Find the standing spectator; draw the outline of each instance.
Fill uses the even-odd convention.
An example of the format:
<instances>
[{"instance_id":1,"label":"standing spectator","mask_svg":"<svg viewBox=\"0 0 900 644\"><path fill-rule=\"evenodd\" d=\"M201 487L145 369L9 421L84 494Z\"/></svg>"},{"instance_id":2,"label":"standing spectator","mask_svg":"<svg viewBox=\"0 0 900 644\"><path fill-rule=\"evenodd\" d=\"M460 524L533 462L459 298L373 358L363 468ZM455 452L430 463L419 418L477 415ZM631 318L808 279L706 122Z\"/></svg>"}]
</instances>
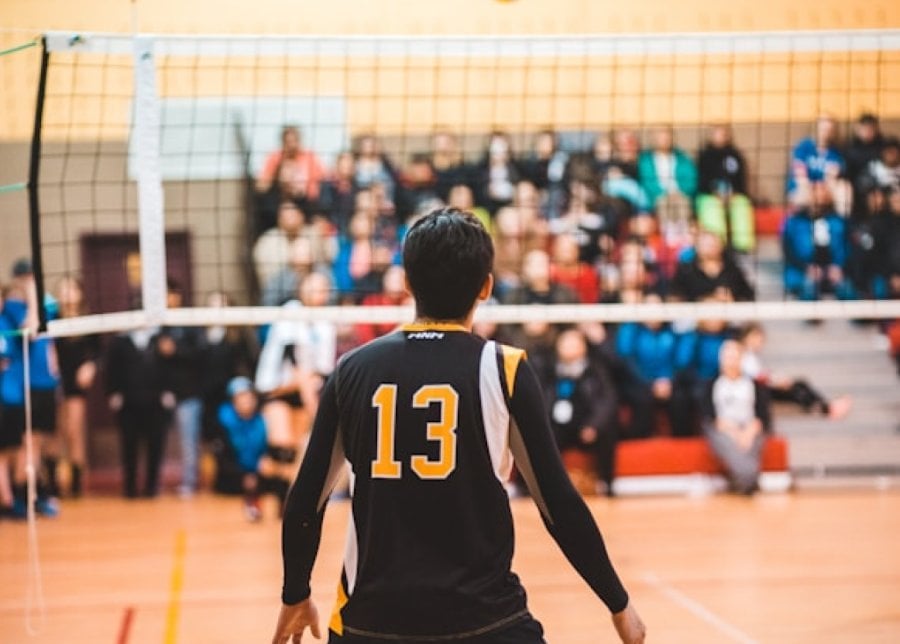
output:
<instances>
[{"instance_id":1,"label":"standing spectator","mask_svg":"<svg viewBox=\"0 0 900 644\"><path fill-rule=\"evenodd\" d=\"M159 492L159 482L166 434L177 402L170 383L166 382L164 350L174 351L171 339L161 347L158 328L146 327L115 336L109 347L106 363L106 388L110 409L116 413L120 429L123 469L123 485L125 498L136 498L138 494L137 472L138 468L138 453L143 443L146 458L145 479L142 494L146 497L156 497Z\"/></svg>"},{"instance_id":2,"label":"standing spectator","mask_svg":"<svg viewBox=\"0 0 900 644\"><path fill-rule=\"evenodd\" d=\"M468 185L469 179L469 172L462 155L457 137L448 131L438 131L431 138L431 163L436 179L435 189L438 197L443 201L449 203L451 190L457 185Z\"/></svg>"},{"instance_id":3,"label":"standing spectator","mask_svg":"<svg viewBox=\"0 0 900 644\"><path fill-rule=\"evenodd\" d=\"M782 235L783 254L785 263L784 282L786 291L803 300L817 300L825 293L832 293L840 299L852 299L854 295L853 287L846 273L848 258L848 238L846 221L834 210L831 193L827 183L819 182L812 186L812 202L808 207L792 215L786 220Z\"/></svg>"},{"instance_id":4,"label":"standing spectator","mask_svg":"<svg viewBox=\"0 0 900 644\"><path fill-rule=\"evenodd\" d=\"M697 216L700 226L719 235L729 249L743 253L750 253L755 246L755 224L752 204L747 196L747 175L746 163L742 154L733 143L731 130L728 126L720 124L712 127L709 138L698 156L699 176L699 195L697 199Z\"/></svg>"},{"instance_id":5,"label":"standing spectator","mask_svg":"<svg viewBox=\"0 0 900 644\"><path fill-rule=\"evenodd\" d=\"M831 192L837 212L842 215L849 214L852 197L852 191L848 183L842 177L846 170L846 162L838 147L838 135L837 124L831 116L822 114L816 122L814 136L802 139L793 149L791 157L791 165L788 177L788 197L791 204L798 208L808 207L815 200L814 189L816 184L825 183Z\"/></svg>"},{"instance_id":6,"label":"standing spectator","mask_svg":"<svg viewBox=\"0 0 900 644\"><path fill-rule=\"evenodd\" d=\"M379 139L373 135L363 135L358 139L355 154L356 185L361 188L368 188L378 184L382 186L385 198L391 205L396 204L396 191L398 183L398 176L396 171L386 154L382 151Z\"/></svg>"},{"instance_id":7,"label":"standing spectator","mask_svg":"<svg viewBox=\"0 0 900 644\"><path fill-rule=\"evenodd\" d=\"M525 174L529 180L541 193L541 207L543 215L551 220L560 216L565 198L565 186L566 170L569 159L568 154L559 148L558 135L552 130L547 129L538 133L534 142L534 150L525 165Z\"/></svg>"},{"instance_id":8,"label":"standing spectator","mask_svg":"<svg viewBox=\"0 0 900 644\"><path fill-rule=\"evenodd\" d=\"M687 236L692 215L692 202L697 190L697 169L691 158L684 151L674 146L674 135L671 126L661 126L653 132L653 149L641 152L638 166L641 185L660 222L660 231L670 245Z\"/></svg>"},{"instance_id":9,"label":"standing spectator","mask_svg":"<svg viewBox=\"0 0 900 644\"><path fill-rule=\"evenodd\" d=\"M551 271L551 282L568 288L575 293L581 303L586 304L593 304L599 302L600 290L600 282L597 272L586 262L580 261L578 243L573 235L567 234L560 234L553 240Z\"/></svg>"},{"instance_id":10,"label":"standing spectator","mask_svg":"<svg viewBox=\"0 0 900 644\"><path fill-rule=\"evenodd\" d=\"M544 384L545 394L550 413L550 423L561 453L573 450L589 454L596 463L597 470L586 477L584 472L570 469L569 473L576 488L583 494L594 494L597 474L611 497L614 472L614 453L617 434L616 416L618 408L618 400L611 376L602 364L590 362L588 351L588 343L583 333L576 329L569 329L561 332L557 338L554 371Z\"/></svg>"},{"instance_id":11,"label":"standing spectator","mask_svg":"<svg viewBox=\"0 0 900 644\"><path fill-rule=\"evenodd\" d=\"M317 207L321 183L327 177L324 168L316 155L311 151L303 148L300 130L296 125L287 125L282 128L281 136L282 146L280 150L271 153L266 159L257 179L256 186L257 192L263 195L264 211L270 213L263 219L261 231L271 227L276 209L281 203L287 200L294 203L305 212L313 212Z\"/></svg>"},{"instance_id":12,"label":"standing spectator","mask_svg":"<svg viewBox=\"0 0 900 644\"><path fill-rule=\"evenodd\" d=\"M46 337L28 338L28 357L29 381L25 381L26 358L23 337L15 336L7 339L6 365L0 390L2 405L4 431L10 436L4 441L10 448L18 446L13 477L13 516L24 519L28 513L27 484L27 469L30 465L38 473L36 511L45 516L56 516L59 511L55 496L55 473L52 468L42 471L41 466L47 440L51 439L56 429L56 392L59 381L58 366L53 339ZM33 336L38 330L38 306L36 288L30 260L21 258L13 266L11 283L4 298L1 315L4 320L3 326L10 330L26 331ZM28 462L28 455L22 440L26 430L26 386L31 390L32 462Z\"/></svg>"},{"instance_id":13,"label":"standing spectator","mask_svg":"<svg viewBox=\"0 0 900 644\"><path fill-rule=\"evenodd\" d=\"M698 234L692 258L679 264L671 284L671 295L680 300L695 301L714 294L722 294L734 301L750 301L754 299L754 291L738 265L725 250L721 238L713 232L702 230Z\"/></svg>"},{"instance_id":14,"label":"standing spectator","mask_svg":"<svg viewBox=\"0 0 900 644\"><path fill-rule=\"evenodd\" d=\"M3 392L7 386L6 379L6 373L9 367L9 358L11 354L12 344L16 339L13 334L15 329L5 315L0 314L0 519L14 516L14 499L10 475L15 466L16 456L22 437L20 432L4 420L4 409L5 405ZM2 311L5 295L5 288L0 286L0 311Z\"/></svg>"},{"instance_id":15,"label":"standing spectator","mask_svg":"<svg viewBox=\"0 0 900 644\"><path fill-rule=\"evenodd\" d=\"M846 163L846 176L853 188L854 206L854 213L860 208L864 207L865 195L871 187L868 171L871 163L879 159L884 141L877 116L870 113L863 113L854 124L853 131L850 141L843 153Z\"/></svg>"},{"instance_id":16,"label":"standing spectator","mask_svg":"<svg viewBox=\"0 0 900 644\"><path fill-rule=\"evenodd\" d=\"M216 419L226 447L220 452L217 470L220 480L219 489L231 489L233 484L224 481L225 477L233 476L239 479L239 485L243 495L244 516L251 522L259 521L262 517L259 499L260 493L266 489L267 478L264 472L272 467L266 455L267 447L267 435L265 421L258 408L258 399L252 383L248 378L239 376L232 379L228 384L227 391L228 399L217 407Z\"/></svg>"},{"instance_id":17,"label":"standing spectator","mask_svg":"<svg viewBox=\"0 0 900 644\"><path fill-rule=\"evenodd\" d=\"M328 218L340 234L346 234L350 219L356 207L356 196L358 189L356 178L355 158L352 152L344 151L337 156L333 175L326 181L322 182L322 193L320 200L322 211L328 214Z\"/></svg>"},{"instance_id":18,"label":"standing spectator","mask_svg":"<svg viewBox=\"0 0 900 644\"><path fill-rule=\"evenodd\" d=\"M100 348L100 337L96 335L57 338L56 345L62 389L62 401L60 407L61 432L60 436L71 467L70 493L74 498L82 495L86 458L87 396L96 379ZM57 287L57 297L61 318L68 318L87 314L82 285L78 280L72 277L63 277Z\"/></svg>"},{"instance_id":19,"label":"standing spectator","mask_svg":"<svg viewBox=\"0 0 900 644\"><path fill-rule=\"evenodd\" d=\"M302 233L304 222L304 215L294 202L287 201L280 204L278 211L278 222L277 226L267 231L255 242L253 250L253 257L258 284L262 287L268 284L272 277L288 265L290 258L290 244Z\"/></svg>"},{"instance_id":20,"label":"standing spectator","mask_svg":"<svg viewBox=\"0 0 900 644\"><path fill-rule=\"evenodd\" d=\"M829 401L805 380L772 373L766 368L762 360L762 354L765 343L765 332L759 323L748 323L740 331L738 339L741 343L743 351L741 366L743 373L765 388L771 400L792 403L798 406L806 413L818 412L834 420L839 420L847 416L853 403L850 396L844 395Z\"/></svg>"},{"instance_id":21,"label":"standing spectator","mask_svg":"<svg viewBox=\"0 0 900 644\"><path fill-rule=\"evenodd\" d=\"M201 383L204 415L203 422L203 436L208 439L214 437L215 417L220 404L226 400L226 387L231 378L238 376L250 377L254 375L259 348L255 335L250 328L243 326L232 326L214 325L204 329L202 361L201 372L203 376ZM205 305L211 308L223 308L232 305L228 293L217 291L209 294Z\"/></svg>"},{"instance_id":22,"label":"standing spectator","mask_svg":"<svg viewBox=\"0 0 900 644\"><path fill-rule=\"evenodd\" d=\"M476 188L476 202L487 209L491 214L495 214L501 207L508 205L512 202L515 195L515 187L520 178L520 172L514 161L510 140L507 134L496 130L490 135L487 148L483 157L476 169L474 177Z\"/></svg>"},{"instance_id":23,"label":"standing spectator","mask_svg":"<svg viewBox=\"0 0 900 644\"><path fill-rule=\"evenodd\" d=\"M738 341L729 340L722 345L720 352L720 374L710 385L704 398L703 417L703 430L712 450L724 467L734 492L747 495L753 494L758 488L758 479L761 467L761 455L766 433L770 428L770 418L767 398L763 389L741 372L742 348Z\"/></svg>"},{"instance_id":24,"label":"standing spectator","mask_svg":"<svg viewBox=\"0 0 900 644\"><path fill-rule=\"evenodd\" d=\"M620 385L621 394L631 411L630 436L637 438L648 438L653 431L654 416L657 411L663 411L669 418L670 426L672 416L671 407L677 343L678 339L670 324L660 321L628 322L620 325L616 334L616 351L629 368L628 377ZM645 303L658 304L663 300L656 294L647 294L643 299Z\"/></svg>"},{"instance_id":25,"label":"standing spectator","mask_svg":"<svg viewBox=\"0 0 900 644\"><path fill-rule=\"evenodd\" d=\"M275 463L273 475L280 479L278 492L282 497L287 491L288 483L293 477L305 446L311 421L316 412L321 385L334 368L336 357L336 329L333 323L326 321L311 322L284 320L272 324L260 355L255 378L255 386L264 398L262 413L266 423L271 456ZM322 306L329 304L331 284L328 277L320 273L312 273L303 280L299 292L299 301L293 300L283 306L289 309Z\"/></svg>"},{"instance_id":26,"label":"standing spectator","mask_svg":"<svg viewBox=\"0 0 900 644\"><path fill-rule=\"evenodd\" d=\"M178 494L183 498L190 498L197 488L201 433L203 415L202 382L206 375L202 370L205 349L203 328L197 327L164 327L157 338L157 347L162 357L165 371L166 388L174 394L176 399L175 422L179 437L181 464L181 480ZM180 285L171 279L168 285L167 307L171 309L180 308L184 301Z\"/></svg>"}]
</instances>

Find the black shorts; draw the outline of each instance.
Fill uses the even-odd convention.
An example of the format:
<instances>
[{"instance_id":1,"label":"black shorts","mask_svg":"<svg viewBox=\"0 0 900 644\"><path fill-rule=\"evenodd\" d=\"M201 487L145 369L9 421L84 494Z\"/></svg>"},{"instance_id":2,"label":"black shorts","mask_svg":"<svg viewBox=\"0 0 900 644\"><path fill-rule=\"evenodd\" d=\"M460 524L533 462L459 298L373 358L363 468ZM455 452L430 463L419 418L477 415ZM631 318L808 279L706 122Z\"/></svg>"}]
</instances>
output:
<instances>
[{"instance_id":1,"label":"black shorts","mask_svg":"<svg viewBox=\"0 0 900 644\"><path fill-rule=\"evenodd\" d=\"M546 644L543 635L543 629L540 623L531 616L527 615L510 626L487 634L461 639L445 640L456 644ZM376 639L348 634L341 636L336 635L333 631L329 631L329 644L375 644L388 641L383 639ZM434 640L404 640L397 639L396 642L406 644L434 644Z\"/></svg>"},{"instance_id":2,"label":"black shorts","mask_svg":"<svg viewBox=\"0 0 900 644\"><path fill-rule=\"evenodd\" d=\"M23 429L18 429L18 424L11 421L11 417L10 412L16 408L0 406L0 450L10 449L19 447L22 443Z\"/></svg>"},{"instance_id":3,"label":"black shorts","mask_svg":"<svg viewBox=\"0 0 900 644\"><path fill-rule=\"evenodd\" d=\"M266 402L273 401L280 401L287 404L294 409L299 409L303 407L303 402L299 392L293 391L291 392L272 395L268 395L266 398Z\"/></svg>"},{"instance_id":4,"label":"black shorts","mask_svg":"<svg viewBox=\"0 0 900 644\"><path fill-rule=\"evenodd\" d=\"M56 428L57 418L57 399L55 390L31 390L32 431L43 434L53 434ZM8 446L21 445L21 438L25 431L26 422L24 405L4 407L2 420L3 434L9 437L4 440L13 440L14 435L18 434L18 442Z\"/></svg>"}]
</instances>

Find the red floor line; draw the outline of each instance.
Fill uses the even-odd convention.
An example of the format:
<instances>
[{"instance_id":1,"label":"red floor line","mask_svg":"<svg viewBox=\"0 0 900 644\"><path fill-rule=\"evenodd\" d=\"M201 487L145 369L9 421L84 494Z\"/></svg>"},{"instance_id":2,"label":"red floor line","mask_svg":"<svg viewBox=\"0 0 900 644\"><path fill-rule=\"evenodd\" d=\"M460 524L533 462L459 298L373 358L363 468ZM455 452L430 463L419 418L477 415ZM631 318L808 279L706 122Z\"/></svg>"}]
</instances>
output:
<instances>
[{"instance_id":1,"label":"red floor line","mask_svg":"<svg viewBox=\"0 0 900 644\"><path fill-rule=\"evenodd\" d=\"M117 644L127 644L129 638L131 626L135 610L133 606L128 606L125 610L122 619L117 640Z\"/></svg>"}]
</instances>

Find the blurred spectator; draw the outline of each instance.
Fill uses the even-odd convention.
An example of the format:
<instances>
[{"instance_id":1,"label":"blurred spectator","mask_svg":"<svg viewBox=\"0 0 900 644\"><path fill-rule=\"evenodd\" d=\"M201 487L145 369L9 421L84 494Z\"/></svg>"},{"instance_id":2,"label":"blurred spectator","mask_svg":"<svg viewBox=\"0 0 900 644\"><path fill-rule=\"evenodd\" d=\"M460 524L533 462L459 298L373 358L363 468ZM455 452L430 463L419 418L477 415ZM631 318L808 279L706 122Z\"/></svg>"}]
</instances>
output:
<instances>
[{"instance_id":1,"label":"blurred spectator","mask_svg":"<svg viewBox=\"0 0 900 644\"><path fill-rule=\"evenodd\" d=\"M277 207L285 200L292 201L305 212L314 212L320 193L320 186L327 174L318 158L313 152L302 147L302 139L299 127L292 125L288 125L282 128L281 138L282 146L280 150L271 153L266 159L256 182L256 190L265 197L263 209L266 214L263 219L260 231L271 227Z\"/></svg>"},{"instance_id":2,"label":"blurred spectator","mask_svg":"<svg viewBox=\"0 0 900 644\"><path fill-rule=\"evenodd\" d=\"M481 161L475 169L473 178L476 188L476 202L487 209L491 214L495 214L501 207L511 204L515 195L515 187L520 179L520 172L514 160L510 140L507 134L496 130L489 136L487 149Z\"/></svg>"},{"instance_id":3,"label":"blurred spectator","mask_svg":"<svg viewBox=\"0 0 900 644\"><path fill-rule=\"evenodd\" d=\"M163 327L156 340L158 350L163 359L167 387L176 397L175 422L180 441L181 473L180 496L187 498L193 495L197 488L201 432L203 415L202 382L206 375L202 370L205 338L202 327ZM171 309L180 308L183 304L183 294L179 284L170 279L168 286L167 307Z\"/></svg>"},{"instance_id":4,"label":"blurred spectator","mask_svg":"<svg viewBox=\"0 0 900 644\"><path fill-rule=\"evenodd\" d=\"M620 169L623 174L634 179L639 179L639 171L640 141L635 131L627 128L623 128L615 131L613 139L612 165Z\"/></svg>"},{"instance_id":5,"label":"blurred spectator","mask_svg":"<svg viewBox=\"0 0 900 644\"><path fill-rule=\"evenodd\" d=\"M398 182L397 172L386 155L382 151L379 139L373 135L365 135L358 138L355 154L355 177L357 186L361 188L368 188L378 184L382 186L384 197L392 206L396 203L396 190Z\"/></svg>"},{"instance_id":6,"label":"blurred spectator","mask_svg":"<svg viewBox=\"0 0 900 644\"><path fill-rule=\"evenodd\" d=\"M259 499L260 493L266 489L268 481L264 472L273 468L267 456L267 434L265 421L258 408L258 399L251 381L245 377L236 377L229 381L227 388L228 399L217 407L216 419L224 444L218 455L217 464L217 491L230 491L237 488L243 493L243 515L250 521L259 521L262 517Z\"/></svg>"},{"instance_id":7,"label":"blurred spectator","mask_svg":"<svg viewBox=\"0 0 900 644\"><path fill-rule=\"evenodd\" d=\"M869 164L867 169L868 181L872 186L885 190L900 189L900 139L893 137L885 139L879 156Z\"/></svg>"},{"instance_id":8,"label":"blurred spectator","mask_svg":"<svg viewBox=\"0 0 900 644\"><path fill-rule=\"evenodd\" d=\"M155 497L159 492L159 481L166 434L175 408L176 398L166 378L164 359L159 343L159 328L146 327L116 336L111 342L106 359L106 388L110 409L116 413L120 429L124 473L123 478L124 496L135 499L138 495L137 471L138 467L138 452L143 444L146 458L145 479L142 494L146 497Z\"/></svg>"},{"instance_id":9,"label":"blurred spectator","mask_svg":"<svg viewBox=\"0 0 900 644\"><path fill-rule=\"evenodd\" d=\"M671 296L686 301L696 301L714 294L723 294L733 301L750 301L754 299L754 292L740 268L725 250L721 238L711 231L700 230L691 258L679 263L671 284Z\"/></svg>"},{"instance_id":10,"label":"blurred spectator","mask_svg":"<svg viewBox=\"0 0 900 644\"><path fill-rule=\"evenodd\" d=\"M803 138L793 149L788 180L788 197L791 204L798 208L808 207L815 199L813 187L819 183L826 183L831 192L836 212L842 215L849 214L852 197L852 189L842 177L846 170L845 160L839 149L837 124L830 115L821 115L816 122L814 137Z\"/></svg>"},{"instance_id":11,"label":"blurred spectator","mask_svg":"<svg viewBox=\"0 0 900 644\"><path fill-rule=\"evenodd\" d=\"M549 222L549 231L556 235L567 234L573 235L578 243L580 260L590 265L594 265L612 254L619 223L619 216L612 204L606 201L598 202L598 194L595 185L576 179L570 182L568 203L562 216L555 220Z\"/></svg>"},{"instance_id":12,"label":"blurred spectator","mask_svg":"<svg viewBox=\"0 0 900 644\"><path fill-rule=\"evenodd\" d=\"M761 359L766 337L762 326L757 323L747 323L740 331L738 338L742 345L743 353L741 364L742 372L766 389L771 399L780 402L789 402L799 406L805 413L818 412L835 420L843 419L849 412L852 406L852 399L845 395L829 401L820 393L811 387L807 381L769 372Z\"/></svg>"},{"instance_id":13,"label":"blurred spectator","mask_svg":"<svg viewBox=\"0 0 900 644\"><path fill-rule=\"evenodd\" d=\"M670 324L660 321L649 321L644 323L630 322L620 324L616 334L616 351L629 367L631 376L620 382L620 390L631 411L631 420L628 435L635 438L645 438L652 434L655 413L662 410L668 417L671 426L671 404L673 383L675 372L676 350L678 339ZM647 294L642 301L649 304L658 304L663 301L657 294Z\"/></svg>"},{"instance_id":14,"label":"blurred spectator","mask_svg":"<svg viewBox=\"0 0 900 644\"><path fill-rule=\"evenodd\" d=\"M810 205L792 215L786 220L782 234L783 253L785 265L784 282L786 291L803 300L817 300L825 293L832 293L840 299L852 299L854 295L853 287L846 273L848 258L848 238L846 221L834 210L831 194L827 183L819 182L812 186L812 201Z\"/></svg>"},{"instance_id":15,"label":"blurred spectator","mask_svg":"<svg viewBox=\"0 0 900 644\"><path fill-rule=\"evenodd\" d=\"M862 207L865 196L871 186L868 172L870 164L878 160L882 149L883 139L878 118L873 113L863 113L853 125L853 130L849 143L843 153L846 163L846 175L853 188L854 204L854 211Z\"/></svg>"},{"instance_id":16,"label":"blurred spectator","mask_svg":"<svg viewBox=\"0 0 900 644\"><path fill-rule=\"evenodd\" d=\"M852 280L855 292L864 298L883 299L888 297L889 250L886 244L888 240L887 230L888 224L887 201L883 192L877 188L873 188L861 198L861 207L857 209L856 216L849 221L850 254L848 268L848 273Z\"/></svg>"},{"instance_id":17,"label":"blurred spectator","mask_svg":"<svg viewBox=\"0 0 900 644\"><path fill-rule=\"evenodd\" d=\"M356 207L356 195L358 188L356 181L355 159L352 152L344 151L336 157L334 173L328 180L322 183L322 194L320 199L322 212L328 213L329 220L336 228L339 234L346 234L350 219Z\"/></svg>"},{"instance_id":18,"label":"blurred spectator","mask_svg":"<svg viewBox=\"0 0 900 644\"><path fill-rule=\"evenodd\" d=\"M451 198L450 194L453 187L460 185L468 185L469 179L468 169L464 162L461 150L456 136L446 131L438 131L431 138L431 163L436 179L435 189L438 197L443 201L449 203Z\"/></svg>"},{"instance_id":19,"label":"blurred spectator","mask_svg":"<svg viewBox=\"0 0 900 644\"><path fill-rule=\"evenodd\" d=\"M203 434L206 439L214 436L215 418L220 404L226 400L226 390L228 382L235 376L251 377L255 373L257 356L259 349L256 337L251 328L243 326L233 326L213 325L202 330L204 335L201 372L204 374L201 383L201 392L204 412L203 425ZM217 291L209 294L206 301L206 306L212 308L222 308L232 305L227 293Z\"/></svg>"},{"instance_id":20,"label":"blurred spectator","mask_svg":"<svg viewBox=\"0 0 900 644\"><path fill-rule=\"evenodd\" d=\"M281 480L277 490L283 501L289 483L294 477L318 404L319 395L324 379L333 371L336 358L336 329L334 323L326 321L311 322L290 320L281 320L271 326L260 355L254 384L264 399L262 410L268 432L269 452L274 463L272 475ZM312 273L302 281L299 292L299 301L293 300L283 306L288 309L321 306L329 304L331 283L328 277L320 273Z\"/></svg>"},{"instance_id":21,"label":"blurred spectator","mask_svg":"<svg viewBox=\"0 0 900 644\"><path fill-rule=\"evenodd\" d=\"M398 208L400 219L405 221L422 208L423 204L428 204L440 199L437 190L437 177L428 155L419 153L414 155L403 173L401 178L402 192L402 198Z\"/></svg>"},{"instance_id":22,"label":"blurred spectator","mask_svg":"<svg viewBox=\"0 0 900 644\"><path fill-rule=\"evenodd\" d=\"M516 208L506 207L497 212L493 228L493 233L495 250L494 273L495 281L494 292L497 298L502 300L508 293L518 287L521 283L521 272L523 259L528 248L532 246L528 222L525 218Z\"/></svg>"},{"instance_id":23,"label":"blurred spectator","mask_svg":"<svg viewBox=\"0 0 900 644\"><path fill-rule=\"evenodd\" d=\"M397 259L395 250L374 239L374 227L371 217L363 212L357 212L351 221L350 230L350 238L341 240L339 252L334 264L335 287L343 295L351 295L358 302L366 295L380 291L382 275Z\"/></svg>"},{"instance_id":24,"label":"blurred spectator","mask_svg":"<svg viewBox=\"0 0 900 644\"><path fill-rule=\"evenodd\" d=\"M660 224L660 231L669 245L679 244L687 235L692 215L692 201L697 190L697 168L689 156L682 150L674 146L674 135L671 126L663 126L654 129L652 149L641 152L639 159L639 179L650 204L656 211Z\"/></svg>"},{"instance_id":25,"label":"blurred spectator","mask_svg":"<svg viewBox=\"0 0 900 644\"><path fill-rule=\"evenodd\" d=\"M741 372L742 347L737 341L726 341L720 349L720 376L707 388L703 409L703 429L712 450L723 466L734 492L748 495L757 491L765 433L769 430L770 418L765 391Z\"/></svg>"},{"instance_id":26,"label":"blurred spectator","mask_svg":"<svg viewBox=\"0 0 900 644\"><path fill-rule=\"evenodd\" d=\"M884 246L887 250L888 254L886 263L887 267L887 276L889 295L892 299L900 299L900 187L889 192L888 197L888 216L885 221L884 240Z\"/></svg>"},{"instance_id":27,"label":"blurred spectator","mask_svg":"<svg viewBox=\"0 0 900 644\"><path fill-rule=\"evenodd\" d=\"M584 304L593 304L599 302L600 290L599 278L595 270L587 262L580 261L578 243L572 234L560 234L554 239L552 249L551 282L567 287L577 296L579 301Z\"/></svg>"},{"instance_id":28,"label":"blurred spectator","mask_svg":"<svg viewBox=\"0 0 900 644\"><path fill-rule=\"evenodd\" d=\"M543 130L536 135L533 152L525 164L524 173L527 178L541 192L541 209L545 217L552 220L560 216L565 198L565 186L566 170L570 155L560 149L557 134L552 130Z\"/></svg>"},{"instance_id":29,"label":"blurred spectator","mask_svg":"<svg viewBox=\"0 0 900 644\"><path fill-rule=\"evenodd\" d=\"M278 306L295 297L301 280L316 268L313 258L312 242L305 236L299 236L289 243L289 263L273 275L264 286L260 303L264 306Z\"/></svg>"},{"instance_id":30,"label":"blurred spectator","mask_svg":"<svg viewBox=\"0 0 900 644\"><path fill-rule=\"evenodd\" d=\"M88 335L57 338L56 345L62 390L62 400L60 406L61 433L60 438L70 465L70 477L69 492L74 498L82 495L86 458L87 396L95 381L101 349L100 337L94 334ZM58 282L57 289L60 317L64 319L86 315L87 311L82 285L75 277L64 277Z\"/></svg>"},{"instance_id":31,"label":"blurred spectator","mask_svg":"<svg viewBox=\"0 0 900 644\"><path fill-rule=\"evenodd\" d=\"M262 234L253 246L253 257L258 283L261 287L267 285L274 275L288 265L290 258L290 244L302 233L304 222L304 214L293 202L287 201L281 204L278 209L278 225Z\"/></svg>"},{"instance_id":32,"label":"blurred spectator","mask_svg":"<svg viewBox=\"0 0 900 644\"><path fill-rule=\"evenodd\" d=\"M453 184L449 191L447 205L475 215L492 237L494 233L494 226L490 214L485 208L475 205L474 200L474 196L470 187L463 183Z\"/></svg>"},{"instance_id":33,"label":"blurred spectator","mask_svg":"<svg viewBox=\"0 0 900 644\"><path fill-rule=\"evenodd\" d=\"M584 494L596 493L596 474L605 484L607 491L611 496L614 464L614 452L617 435L617 416L618 402L612 378L602 364L590 362L587 339L577 328L560 332L555 345L555 363L553 372L544 384L545 396L549 407L551 424L560 452L572 450L588 454L596 463L596 472L587 473L569 467L569 473L577 489Z\"/></svg>"},{"instance_id":34,"label":"blurred spectator","mask_svg":"<svg viewBox=\"0 0 900 644\"><path fill-rule=\"evenodd\" d=\"M719 235L729 249L744 253L751 252L755 245L755 225L753 207L747 195L746 163L742 154L733 144L731 128L722 124L711 127L709 139L699 154L699 194L697 200L697 216L700 226Z\"/></svg>"},{"instance_id":35,"label":"blurred spectator","mask_svg":"<svg viewBox=\"0 0 900 644\"><path fill-rule=\"evenodd\" d=\"M525 255L522 270L522 285L508 293L502 303L507 304L569 304L578 302L575 294L568 288L551 280L551 272L550 259L547 253L541 250L532 250Z\"/></svg>"},{"instance_id":36,"label":"blurred spectator","mask_svg":"<svg viewBox=\"0 0 900 644\"><path fill-rule=\"evenodd\" d=\"M658 231L657 220L649 213L639 213L628 220L628 239L626 243L640 248L640 256L648 271L647 285L656 287L661 281L671 280L678 263L678 256L675 250L666 245ZM623 255L624 243L620 248L620 255Z\"/></svg>"},{"instance_id":37,"label":"blurred spectator","mask_svg":"<svg viewBox=\"0 0 900 644\"><path fill-rule=\"evenodd\" d=\"M405 272L402 266L395 265L390 267L384 272L382 280L382 288L380 292L367 295L362 301L362 306L400 306L411 303L411 297L405 287ZM359 344L363 344L392 331L398 326L394 323L374 323L370 324L358 324L356 335Z\"/></svg>"}]
</instances>

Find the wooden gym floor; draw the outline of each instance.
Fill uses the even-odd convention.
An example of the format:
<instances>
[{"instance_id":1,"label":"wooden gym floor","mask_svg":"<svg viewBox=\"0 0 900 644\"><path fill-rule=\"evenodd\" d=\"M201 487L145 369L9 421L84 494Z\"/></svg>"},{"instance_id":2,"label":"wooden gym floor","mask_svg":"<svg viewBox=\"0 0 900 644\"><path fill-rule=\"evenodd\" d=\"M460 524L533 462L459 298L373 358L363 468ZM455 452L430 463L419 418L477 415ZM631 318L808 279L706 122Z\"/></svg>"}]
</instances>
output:
<instances>
[{"instance_id":1,"label":"wooden gym floor","mask_svg":"<svg viewBox=\"0 0 900 644\"><path fill-rule=\"evenodd\" d=\"M675 643L735 642L820 643L900 642L900 492L895 491L805 492L748 499L723 496L692 498L594 499L589 502L633 598L649 628L648 642ZM46 615L40 634L30 638L26 631L27 527L7 521L0 523L0 643L34 642L191 644L268 642L277 611L280 586L279 524L269 504L265 521L254 526L243 521L238 499L202 495L188 501L170 497L130 503L109 497L64 503L62 517L37 523ZM605 610L567 564L546 533L530 500L513 501L518 541L515 567L529 591L531 610L543 621L550 644L613 642L615 638ZM346 501L330 504L313 588L323 622L327 621L334 598L348 512Z\"/></svg>"}]
</instances>

